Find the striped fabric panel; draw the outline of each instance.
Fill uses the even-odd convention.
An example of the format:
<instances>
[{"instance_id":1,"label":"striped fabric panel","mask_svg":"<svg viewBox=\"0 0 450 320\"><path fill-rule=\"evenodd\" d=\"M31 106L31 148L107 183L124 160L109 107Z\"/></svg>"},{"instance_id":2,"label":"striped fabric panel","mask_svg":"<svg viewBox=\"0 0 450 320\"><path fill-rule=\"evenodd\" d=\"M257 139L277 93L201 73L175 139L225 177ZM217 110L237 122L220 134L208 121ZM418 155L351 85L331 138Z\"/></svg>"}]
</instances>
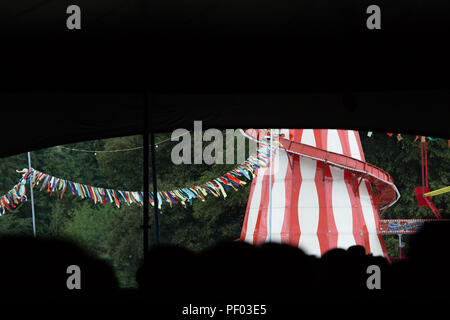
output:
<instances>
[{"instance_id":1,"label":"striped fabric panel","mask_svg":"<svg viewBox=\"0 0 450 320\"><path fill-rule=\"evenodd\" d=\"M347 248L356 244L364 246L367 253L371 252L375 255L387 256L385 245L381 236L377 234L378 213L373 203L372 191L368 182L361 183L354 191L354 181L350 171L326 165L322 162L302 157L278 149L274 154L271 174L268 168L258 168L257 177L253 180L240 240L259 245L269 240L273 242L284 243L301 248L308 254L319 256L334 248ZM281 129L277 132L284 134L285 138L365 161L358 132L349 130L323 129ZM272 188L272 202L271 221L268 222L269 192ZM270 177L272 173L272 185L269 186Z\"/></svg>"}]
</instances>

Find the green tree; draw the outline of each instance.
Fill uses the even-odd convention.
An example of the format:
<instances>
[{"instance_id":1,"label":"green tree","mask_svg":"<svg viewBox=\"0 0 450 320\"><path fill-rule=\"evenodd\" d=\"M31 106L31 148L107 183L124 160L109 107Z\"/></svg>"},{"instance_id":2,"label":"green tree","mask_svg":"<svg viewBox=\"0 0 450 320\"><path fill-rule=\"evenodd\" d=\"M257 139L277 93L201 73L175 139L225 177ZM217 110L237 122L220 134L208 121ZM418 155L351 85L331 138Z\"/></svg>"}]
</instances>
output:
<instances>
[{"instance_id":1,"label":"green tree","mask_svg":"<svg viewBox=\"0 0 450 320\"><path fill-rule=\"evenodd\" d=\"M394 137L389 137L384 133L375 133L371 138L367 137L367 132L360 132L361 140L365 155L366 161L379 167L387 172L392 176L401 196L400 200L394 205L386 210L383 219L422 219L427 218L431 219L435 218L431 210L427 207L423 207L419 208L414 192L414 188L422 185L421 158L420 139L414 142L416 136L406 135L402 135L403 139L399 141ZM427 141L429 186L432 191L449 185L450 175L450 149L446 140L438 140L436 141ZM441 209L441 215L445 218L450 217L450 198L447 193L443 195L432 198L437 208ZM384 236L389 254L392 256L398 256L398 240L397 236ZM404 242L406 247L402 249L407 255L408 245L408 237L404 237Z\"/></svg>"},{"instance_id":2,"label":"green tree","mask_svg":"<svg viewBox=\"0 0 450 320\"><path fill-rule=\"evenodd\" d=\"M142 260L142 206L123 204L119 210L113 205L100 205L74 196L67 192L62 199L57 191L51 195L36 188L35 197L37 232L38 237L69 238L113 264L122 287L135 286L135 272ZM133 191L143 190L143 155L141 135L110 139L90 141L35 151L30 154L33 168L55 176L90 185ZM251 182L247 180L247 185L236 192L230 188L226 199L208 196L206 201L195 200L184 208L180 203L172 206L164 202L159 215L161 242L181 245L193 250L200 251L221 240L233 240L239 237L246 207ZM392 207L387 210L383 218L434 218L429 208L418 208L413 189L421 185L420 142L413 142L414 136L403 135L402 142L383 133L375 133L370 139L365 132L359 132L367 162L374 164L391 174L401 194L400 200ZM196 185L217 177L232 169L235 165L207 164L176 165L171 162L171 151L177 142L170 141L170 134L156 134L156 162L158 190L167 190ZM431 191L449 185L450 160L447 140L428 141L429 181ZM21 204L15 209L0 217L0 234L32 235L30 200ZM26 153L0 160L0 191L3 195L16 184L21 175L14 171L28 166ZM433 197L434 204L441 209L443 217L449 217L450 196L444 195ZM391 256L396 256L398 251L398 238L394 236L385 236L386 244ZM155 233L153 209L150 205L150 245L155 244ZM137 150L122 152L93 152L134 148ZM92 150L87 152L69 149ZM408 245L408 236L403 241ZM219 156L227 156L225 152ZM402 251L407 253L407 247Z\"/></svg>"},{"instance_id":3,"label":"green tree","mask_svg":"<svg viewBox=\"0 0 450 320\"><path fill-rule=\"evenodd\" d=\"M86 201L79 208L71 210L69 213L73 218L67 222L62 236L70 239L83 247L88 248L94 253L101 257L107 257L107 242L113 229L113 221L115 216L121 214L120 210L110 205L96 205L90 202Z\"/></svg>"}]
</instances>

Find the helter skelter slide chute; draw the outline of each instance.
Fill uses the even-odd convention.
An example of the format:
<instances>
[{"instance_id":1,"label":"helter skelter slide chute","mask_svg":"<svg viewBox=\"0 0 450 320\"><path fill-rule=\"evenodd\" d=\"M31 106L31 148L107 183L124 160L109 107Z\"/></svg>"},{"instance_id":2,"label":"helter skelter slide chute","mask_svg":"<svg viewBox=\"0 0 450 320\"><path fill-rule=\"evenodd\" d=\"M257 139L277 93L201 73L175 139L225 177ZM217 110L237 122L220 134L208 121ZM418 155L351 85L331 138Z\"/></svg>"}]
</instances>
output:
<instances>
[{"instance_id":1,"label":"helter skelter slide chute","mask_svg":"<svg viewBox=\"0 0 450 320\"><path fill-rule=\"evenodd\" d=\"M240 240L256 244L271 242L286 243L300 248L308 254L320 256L332 248L347 248L354 245L361 245L366 249L366 253L388 257L387 251L382 236L379 232L379 210L384 210L395 203L400 196L391 176L383 170L365 162L364 156L358 132L350 130L322 129L248 129L243 132L248 138L266 145L268 133L276 143L268 168L258 168L257 177L253 179Z\"/></svg>"}]
</instances>

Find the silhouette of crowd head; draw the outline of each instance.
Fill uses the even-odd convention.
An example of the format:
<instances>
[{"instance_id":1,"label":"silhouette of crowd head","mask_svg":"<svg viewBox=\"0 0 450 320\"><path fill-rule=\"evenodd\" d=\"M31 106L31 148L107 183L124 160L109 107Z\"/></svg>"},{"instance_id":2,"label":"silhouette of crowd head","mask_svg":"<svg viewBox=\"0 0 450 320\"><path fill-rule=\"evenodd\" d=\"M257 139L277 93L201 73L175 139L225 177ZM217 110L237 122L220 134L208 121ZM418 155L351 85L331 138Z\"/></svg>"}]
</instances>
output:
<instances>
[{"instance_id":1,"label":"silhouette of crowd head","mask_svg":"<svg viewBox=\"0 0 450 320\"><path fill-rule=\"evenodd\" d=\"M300 249L283 244L268 243L257 246L242 242L223 242L199 253L177 246L165 245L155 246L146 254L142 265L136 273L138 288L134 291L137 295L169 299L186 298L285 298L306 297L310 298L331 297L386 298L393 297L448 297L450 284L450 258L448 242L450 222L425 223L425 227L410 240L409 259L391 264L386 258L373 256L361 246L353 246L345 250L338 248L328 251L321 257L308 255ZM2 237L0 241L0 280L1 284L0 297L109 297L122 295L113 270L109 264L88 254L74 244L60 240L36 239L29 237ZM381 277L375 289L368 286L372 274L370 266L377 266ZM68 266L75 266L81 274L78 284L74 270ZM72 288L77 285L82 288Z\"/></svg>"},{"instance_id":2,"label":"silhouette of crowd head","mask_svg":"<svg viewBox=\"0 0 450 320\"><path fill-rule=\"evenodd\" d=\"M44 239L35 239L31 237L1 237L0 242L0 254L1 258L0 269L0 297L34 297L38 298L47 297L57 298L64 297L107 296L116 293L118 289L118 282L110 266L98 259L91 256L74 244L65 241ZM76 270L68 267L75 266Z\"/></svg>"}]
</instances>

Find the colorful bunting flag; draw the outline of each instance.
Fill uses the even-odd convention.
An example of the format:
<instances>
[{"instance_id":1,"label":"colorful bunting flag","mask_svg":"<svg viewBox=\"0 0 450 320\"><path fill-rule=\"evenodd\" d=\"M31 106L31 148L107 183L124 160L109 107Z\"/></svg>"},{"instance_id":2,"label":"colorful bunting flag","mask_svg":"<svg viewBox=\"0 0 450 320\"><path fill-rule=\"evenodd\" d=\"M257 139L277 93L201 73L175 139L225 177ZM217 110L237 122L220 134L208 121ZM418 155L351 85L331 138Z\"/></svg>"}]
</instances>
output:
<instances>
[{"instance_id":1,"label":"colorful bunting flag","mask_svg":"<svg viewBox=\"0 0 450 320\"><path fill-rule=\"evenodd\" d=\"M427 139L430 141L436 141L440 140L440 138L436 138L421 136L421 142L425 142L426 138ZM397 140L400 141L404 139L399 132L396 136ZM368 137L372 137L373 133L372 131L369 131L367 134ZM413 141L413 142L417 142L419 138L419 136L415 136L415 138ZM394 134L392 133L386 133L388 136L393 137ZM448 140L448 145L450 148L450 140Z\"/></svg>"},{"instance_id":2,"label":"colorful bunting flag","mask_svg":"<svg viewBox=\"0 0 450 320\"><path fill-rule=\"evenodd\" d=\"M0 198L0 215L17 207L18 204L27 200L26 193L26 186L31 182L33 187L37 187L41 183L40 191L46 190L51 195L54 193L60 193L59 199L63 197L68 187L72 195L91 200L95 203L106 204L113 204L120 208L121 203L143 205L143 193L135 191L128 191L109 189L82 184L61 178L55 177L37 170L24 168L23 170L17 172L23 174L16 185L5 195ZM197 186L190 187L166 191L157 192L158 206L160 210L163 203L167 203L171 206L180 203L184 206L187 204L192 205L192 199L198 199L204 202L208 195L226 198L230 187L237 192L238 188L247 184L242 178L249 180L255 177L254 169L267 166L270 154L267 149L268 147L264 146L240 165L234 169L221 176ZM154 207L154 195L150 192L148 201Z\"/></svg>"}]
</instances>

